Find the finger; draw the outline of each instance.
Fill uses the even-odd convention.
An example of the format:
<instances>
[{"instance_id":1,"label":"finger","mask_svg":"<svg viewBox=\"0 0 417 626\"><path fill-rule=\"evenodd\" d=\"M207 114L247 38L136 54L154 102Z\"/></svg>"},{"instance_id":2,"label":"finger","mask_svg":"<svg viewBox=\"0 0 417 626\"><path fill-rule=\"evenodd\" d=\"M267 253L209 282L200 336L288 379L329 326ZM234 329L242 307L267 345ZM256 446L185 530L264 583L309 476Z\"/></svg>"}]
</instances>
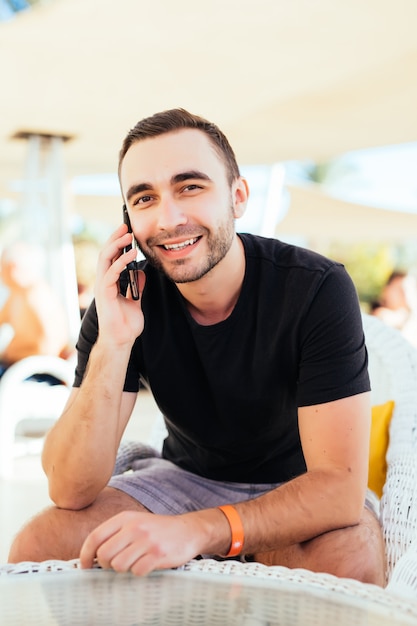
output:
<instances>
[{"instance_id":1,"label":"finger","mask_svg":"<svg viewBox=\"0 0 417 626\"><path fill-rule=\"evenodd\" d=\"M92 568L96 557L96 553L98 548L100 544L94 538L91 533L86 539L83 544L81 548L79 557L80 563L82 569L88 569Z\"/></svg>"},{"instance_id":2,"label":"finger","mask_svg":"<svg viewBox=\"0 0 417 626\"><path fill-rule=\"evenodd\" d=\"M132 241L125 236L128 234L126 225L123 224L114 231L104 245L101 251L99 257L99 261L104 258L108 263L112 263L112 259L120 255L120 253L124 246L126 246ZM123 242L120 246L118 243L123 237Z\"/></svg>"},{"instance_id":3,"label":"finger","mask_svg":"<svg viewBox=\"0 0 417 626\"><path fill-rule=\"evenodd\" d=\"M145 576L157 569L163 569L163 566L157 566L161 555L150 552L138 559L131 565L130 570L135 576Z\"/></svg>"},{"instance_id":4,"label":"finger","mask_svg":"<svg viewBox=\"0 0 417 626\"><path fill-rule=\"evenodd\" d=\"M107 541L116 533L120 531L120 525L119 521L115 519L116 516L101 524L87 536L80 550L80 563L82 568L91 568L93 564L100 546Z\"/></svg>"},{"instance_id":5,"label":"finger","mask_svg":"<svg viewBox=\"0 0 417 626\"><path fill-rule=\"evenodd\" d=\"M79 557L80 563L82 569L88 569L92 568L95 560L96 554L96 549L98 546L93 541L90 534L82 545Z\"/></svg>"},{"instance_id":6,"label":"finger","mask_svg":"<svg viewBox=\"0 0 417 626\"><path fill-rule=\"evenodd\" d=\"M126 261L117 262L123 254L122 253L124 241L123 238L119 238L119 239L110 243L105 247L102 250L99 255L97 265L96 284L95 289L98 290L105 280L106 287L114 288L125 265ZM133 261L134 252L129 254L128 252L127 262ZM117 288L115 294L118 290Z\"/></svg>"},{"instance_id":7,"label":"finger","mask_svg":"<svg viewBox=\"0 0 417 626\"><path fill-rule=\"evenodd\" d=\"M145 553L144 548L144 543L136 541L134 543L130 544L116 554L110 561L110 565L115 571L120 572L127 572L133 567L135 563L142 559Z\"/></svg>"},{"instance_id":8,"label":"finger","mask_svg":"<svg viewBox=\"0 0 417 626\"><path fill-rule=\"evenodd\" d=\"M132 558L138 558L142 552L142 546L146 544L143 539L143 535L140 531L137 525L138 512L123 511L105 521L92 531L85 541L81 550L80 557L88 559L90 561L96 557L101 566L107 568L112 567L112 560L131 545L136 544L136 556Z\"/></svg>"},{"instance_id":9,"label":"finger","mask_svg":"<svg viewBox=\"0 0 417 626\"><path fill-rule=\"evenodd\" d=\"M132 249L127 252L123 253L119 249L118 254L120 256L112 258L102 269L103 271L101 279L101 284L106 288L113 288L118 282L121 274L125 269L127 264L136 259L136 251Z\"/></svg>"},{"instance_id":10,"label":"finger","mask_svg":"<svg viewBox=\"0 0 417 626\"><path fill-rule=\"evenodd\" d=\"M114 231L113 232L108 239L105 245L106 245L118 239L127 233L128 231L127 225L123 223Z\"/></svg>"},{"instance_id":11,"label":"finger","mask_svg":"<svg viewBox=\"0 0 417 626\"><path fill-rule=\"evenodd\" d=\"M137 251L133 248L125 252L122 248L122 250L118 250L117 254L112 260L111 266L112 270L116 270L119 273L124 270L127 264L135 260L137 255Z\"/></svg>"},{"instance_id":12,"label":"finger","mask_svg":"<svg viewBox=\"0 0 417 626\"><path fill-rule=\"evenodd\" d=\"M106 267L111 265L115 260L121 256L124 248L131 244L131 234L125 232L123 235L116 238L111 238L106 244L101 251L99 255L99 263L102 262Z\"/></svg>"}]
</instances>

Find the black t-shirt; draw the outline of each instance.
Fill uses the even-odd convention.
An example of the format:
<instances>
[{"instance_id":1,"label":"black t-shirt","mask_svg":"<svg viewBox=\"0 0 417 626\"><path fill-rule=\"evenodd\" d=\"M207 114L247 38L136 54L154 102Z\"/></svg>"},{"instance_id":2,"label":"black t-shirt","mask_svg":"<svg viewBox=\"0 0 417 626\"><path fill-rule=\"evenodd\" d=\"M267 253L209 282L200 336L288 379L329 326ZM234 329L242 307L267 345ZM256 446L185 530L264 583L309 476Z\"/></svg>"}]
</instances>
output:
<instances>
[{"instance_id":1,"label":"black t-shirt","mask_svg":"<svg viewBox=\"0 0 417 626\"><path fill-rule=\"evenodd\" d=\"M125 383L125 391L138 391L140 378L149 386L165 419L169 434L163 446L163 456L187 470L215 480L262 483L286 481L306 471L298 430L297 407L333 401L370 390L363 330L356 291L343 266L313 252L274 240L241 233L246 258L246 270L241 292L234 310L226 320L210 326L201 326L193 320L175 284L146 262L141 262L148 279L141 301L145 319L145 329L133 346ZM91 347L97 336L97 317L94 302L83 319L78 345L78 363L74 385L80 386Z\"/></svg>"}]
</instances>

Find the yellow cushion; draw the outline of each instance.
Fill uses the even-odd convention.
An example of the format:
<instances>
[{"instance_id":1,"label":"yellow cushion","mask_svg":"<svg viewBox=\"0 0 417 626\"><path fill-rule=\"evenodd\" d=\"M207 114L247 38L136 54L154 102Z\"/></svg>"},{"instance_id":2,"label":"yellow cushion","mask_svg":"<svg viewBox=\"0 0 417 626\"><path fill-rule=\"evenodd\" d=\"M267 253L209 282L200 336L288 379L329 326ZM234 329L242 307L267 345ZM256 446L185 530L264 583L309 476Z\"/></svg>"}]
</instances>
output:
<instances>
[{"instance_id":1,"label":"yellow cushion","mask_svg":"<svg viewBox=\"0 0 417 626\"><path fill-rule=\"evenodd\" d=\"M382 490L385 482L387 469L386 456L389 440L389 427L394 407L394 401L387 401L386 403L372 407L372 419L370 445L368 485L380 498L382 495Z\"/></svg>"}]
</instances>

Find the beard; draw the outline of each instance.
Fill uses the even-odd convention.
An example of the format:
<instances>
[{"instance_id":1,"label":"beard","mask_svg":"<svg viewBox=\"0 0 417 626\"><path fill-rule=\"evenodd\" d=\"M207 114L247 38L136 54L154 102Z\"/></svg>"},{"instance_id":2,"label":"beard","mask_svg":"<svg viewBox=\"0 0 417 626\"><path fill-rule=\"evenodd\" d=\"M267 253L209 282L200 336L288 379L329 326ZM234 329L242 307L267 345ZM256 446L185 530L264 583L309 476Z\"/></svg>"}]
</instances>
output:
<instances>
[{"instance_id":1,"label":"beard","mask_svg":"<svg viewBox=\"0 0 417 626\"><path fill-rule=\"evenodd\" d=\"M187 258L179 259L165 263L154 251L154 247L158 245L156 238L149 240L146 245L138 243L139 248L147 261L173 282L178 284L192 282L199 280L214 268L227 254L232 244L235 232L233 207L231 207L226 219L213 230L201 227L195 228L189 226L179 227L171 232L166 232L158 237L161 241L170 238L174 239L180 237L191 238L205 236L209 252L202 259L192 262Z\"/></svg>"}]
</instances>

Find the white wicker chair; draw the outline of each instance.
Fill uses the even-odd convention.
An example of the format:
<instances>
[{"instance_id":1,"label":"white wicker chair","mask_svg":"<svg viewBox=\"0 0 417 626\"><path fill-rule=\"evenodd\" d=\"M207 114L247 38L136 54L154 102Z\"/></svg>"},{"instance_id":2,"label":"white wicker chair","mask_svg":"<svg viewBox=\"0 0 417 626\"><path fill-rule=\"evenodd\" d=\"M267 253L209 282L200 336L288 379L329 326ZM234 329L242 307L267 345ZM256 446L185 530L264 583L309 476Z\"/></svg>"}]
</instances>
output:
<instances>
[{"instance_id":1,"label":"white wicker chair","mask_svg":"<svg viewBox=\"0 0 417 626\"><path fill-rule=\"evenodd\" d=\"M314 573L303 569L290 569L279 566L268 567L257 563L242 563L234 560L218 561L211 559L193 560L180 569L191 575L198 572L260 578L267 579L277 585L294 585L298 588L302 585L307 589L329 591L349 596L352 602L360 598L378 603L389 610L408 614L415 624L417 619L417 365L417 351L395 330L388 327L376 318L364 315L364 326L370 361L370 369L374 405L393 398L395 406L390 428L390 442L387 456L388 466L387 478L381 502L381 520L387 555L386 589L348 579L343 579L327 574ZM23 563L0 567L0 574L29 573L66 570L78 567L78 560L68 562L54 561L42 563ZM117 465L117 471L128 465L135 446L124 445L121 450ZM161 423L157 423L150 441L152 445L159 444L164 432Z\"/></svg>"},{"instance_id":2,"label":"white wicker chair","mask_svg":"<svg viewBox=\"0 0 417 626\"><path fill-rule=\"evenodd\" d=\"M373 402L378 403L391 399L396 401L390 427L390 438L387 456L387 476L381 501L381 519L386 549L388 590L411 595L417 599L417 350L397 331L388 327L377 319L364 315L364 325L370 360L370 372L373 389Z\"/></svg>"},{"instance_id":3,"label":"white wicker chair","mask_svg":"<svg viewBox=\"0 0 417 626\"><path fill-rule=\"evenodd\" d=\"M14 457L27 452L39 452L41 440L38 436L44 434L59 416L67 399L73 380L74 363L58 357L40 355L27 357L9 367L0 380L0 478L9 477L13 474L13 461ZM62 385L51 385L46 382L40 382L30 379L33 375L50 375L62 381ZM21 437L18 442L19 428Z\"/></svg>"}]
</instances>

